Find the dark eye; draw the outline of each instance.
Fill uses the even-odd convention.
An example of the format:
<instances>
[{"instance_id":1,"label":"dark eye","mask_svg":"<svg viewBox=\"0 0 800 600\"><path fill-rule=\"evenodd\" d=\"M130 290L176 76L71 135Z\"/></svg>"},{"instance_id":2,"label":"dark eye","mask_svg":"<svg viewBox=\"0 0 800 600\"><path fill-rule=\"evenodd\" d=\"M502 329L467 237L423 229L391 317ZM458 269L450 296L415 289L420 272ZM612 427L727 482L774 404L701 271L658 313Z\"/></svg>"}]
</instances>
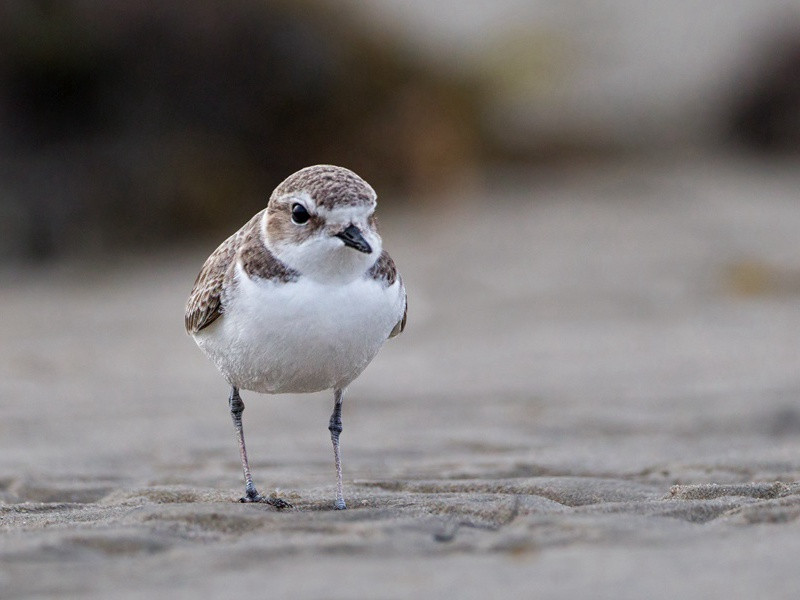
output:
<instances>
[{"instance_id":1,"label":"dark eye","mask_svg":"<svg viewBox=\"0 0 800 600\"><path fill-rule=\"evenodd\" d=\"M292 207L292 221L297 224L304 224L309 220L310 216L307 210L301 204L295 203Z\"/></svg>"}]
</instances>

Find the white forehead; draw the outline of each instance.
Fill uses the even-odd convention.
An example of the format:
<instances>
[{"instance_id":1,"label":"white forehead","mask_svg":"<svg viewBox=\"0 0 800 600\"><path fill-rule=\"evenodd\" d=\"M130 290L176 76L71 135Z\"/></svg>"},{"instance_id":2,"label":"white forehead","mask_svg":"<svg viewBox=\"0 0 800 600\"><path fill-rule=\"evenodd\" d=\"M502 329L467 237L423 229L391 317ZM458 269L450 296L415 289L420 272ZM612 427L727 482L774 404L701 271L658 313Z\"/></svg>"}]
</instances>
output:
<instances>
[{"instance_id":1,"label":"white forehead","mask_svg":"<svg viewBox=\"0 0 800 600\"><path fill-rule=\"evenodd\" d=\"M316 213L321 217L329 224L345 224L355 222L365 222L374 211L377 203L373 202L367 205L345 206L335 207L331 209L322 206L316 207Z\"/></svg>"},{"instance_id":2,"label":"white forehead","mask_svg":"<svg viewBox=\"0 0 800 600\"><path fill-rule=\"evenodd\" d=\"M327 224L346 224L354 222L365 222L374 211L376 207L376 200L366 204L336 206L331 209L323 205L316 205L314 200L308 192L302 191L298 191L281 197L281 200L287 200L291 202L297 202L303 205L310 213L318 215L324 219Z\"/></svg>"},{"instance_id":3,"label":"white forehead","mask_svg":"<svg viewBox=\"0 0 800 600\"><path fill-rule=\"evenodd\" d=\"M301 204L310 212L315 212L315 202L309 193L304 191L297 191L291 193L282 195L277 198L278 201L283 202L290 202L292 203L296 202Z\"/></svg>"}]
</instances>

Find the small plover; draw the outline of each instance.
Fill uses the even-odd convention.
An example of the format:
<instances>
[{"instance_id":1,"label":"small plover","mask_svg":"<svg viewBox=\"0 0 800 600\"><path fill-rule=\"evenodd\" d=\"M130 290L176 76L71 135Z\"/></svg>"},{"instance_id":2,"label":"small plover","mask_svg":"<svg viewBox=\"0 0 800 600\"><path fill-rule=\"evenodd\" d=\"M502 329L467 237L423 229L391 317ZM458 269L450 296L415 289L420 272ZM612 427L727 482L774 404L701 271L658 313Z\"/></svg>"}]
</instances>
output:
<instances>
[{"instance_id":1,"label":"small plover","mask_svg":"<svg viewBox=\"0 0 800 600\"><path fill-rule=\"evenodd\" d=\"M245 483L243 502L265 502L281 508L289 505L280 499L261 496L252 482L242 426L243 403L238 390L243 389L263 393L306 393L333 389L334 407L329 423L337 475L336 509L345 509L339 448L342 402L346 387L362 373L387 339L400 333L406 325L406 290L389 254L383 250L375 216L376 194L369 184L349 169L328 165L309 166L291 175L275 189L265 207L207 257L188 299L185 316L186 329L231 385L229 407L237 435Z\"/></svg>"}]
</instances>

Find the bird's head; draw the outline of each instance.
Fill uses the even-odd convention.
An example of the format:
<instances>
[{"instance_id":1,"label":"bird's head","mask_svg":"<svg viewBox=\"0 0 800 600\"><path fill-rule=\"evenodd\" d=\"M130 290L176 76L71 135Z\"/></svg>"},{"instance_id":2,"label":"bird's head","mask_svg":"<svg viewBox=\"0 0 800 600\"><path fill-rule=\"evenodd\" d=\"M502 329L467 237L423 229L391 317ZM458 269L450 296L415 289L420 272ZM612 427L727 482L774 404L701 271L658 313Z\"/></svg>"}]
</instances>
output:
<instances>
[{"instance_id":1,"label":"bird's head","mask_svg":"<svg viewBox=\"0 0 800 600\"><path fill-rule=\"evenodd\" d=\"M359 277L375 263L382 251L382 243L374 214L376 206L376 193L368 183L348 169L330 165L318 165L305 168L291 175L279 185L271 195L267 208L266 231L267 244L275 256L291 268L314 279L325 281L348 281Z\"/></svg>"}]
</instances>

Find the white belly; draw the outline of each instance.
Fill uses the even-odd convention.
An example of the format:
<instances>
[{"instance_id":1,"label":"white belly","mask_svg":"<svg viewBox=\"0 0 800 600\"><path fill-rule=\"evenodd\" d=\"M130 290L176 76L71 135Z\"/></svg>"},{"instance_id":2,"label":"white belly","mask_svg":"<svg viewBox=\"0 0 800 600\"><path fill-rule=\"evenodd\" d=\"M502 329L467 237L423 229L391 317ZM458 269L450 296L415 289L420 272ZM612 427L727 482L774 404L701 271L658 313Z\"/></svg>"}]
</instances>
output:
<instances>
[{"instance_id":1,"label":"white belly","mask_svg":"<svg viewBox=\"0 0 800 600\"><path fill-rule=\"evenodd\" d=\"M233 386L264 393L309 392L345 387L361 373L377 353L402 315L404 308L404 295L399 280L388 288L373 279L360 279L343 285L323 284L305 278L289 283L276 283L264 280L251 280L239 273L236 290L228 300L223 316L194 336L199 346L217 366Z\"/></svg>"}]
</instances>

